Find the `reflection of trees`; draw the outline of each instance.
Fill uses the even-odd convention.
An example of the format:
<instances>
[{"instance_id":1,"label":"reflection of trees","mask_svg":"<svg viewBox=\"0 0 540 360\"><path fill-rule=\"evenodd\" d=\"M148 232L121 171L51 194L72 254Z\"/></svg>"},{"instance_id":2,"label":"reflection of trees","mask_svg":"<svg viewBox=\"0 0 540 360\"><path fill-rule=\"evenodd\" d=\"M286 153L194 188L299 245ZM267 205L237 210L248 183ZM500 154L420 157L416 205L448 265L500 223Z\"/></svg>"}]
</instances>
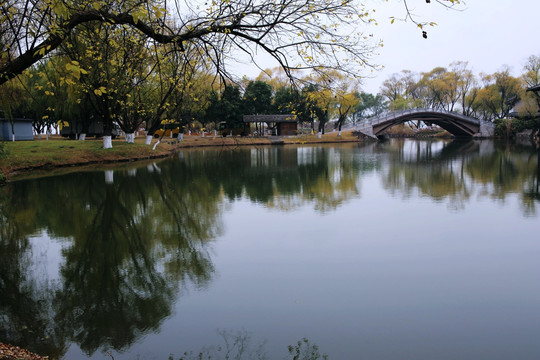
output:
<instances>
[{"instance_id":1,"label":"reflection of trees","mask_svg":"<svg viewBox=\"0 0 540 360\"><path fill-rule=\"evenodd\" d=\"M5 340L37 352L57 356L65 351L67 341L75 341L87 353L109 348L124 350L146 332L156 330L171 311L171 306L187 284L203 287L211 281L214 269L206 246L220 231L221 199L232 201L240 197L286 210L312 203L317 211L332 211L352 197L359 197L361 176L375 172L382 173L386 190L407 196L416 191L439 201L447 199L455 206L461 206L475 195L502 200L510 193L523 194L523 203L526 214L534 214L539 198L540 167L538 154L522 148L486 147L476 142L411 142L407 140L361 146L319 147L273 147L186 151L166 162L114 172L114 183L106 183L102 172L80 173L9 184L1 189L0 206L0 333ZM36 267L31 235L43 232L63 243L61 278L56 282L49 282L42 272L30 271Z\"/></svg>"},{"instance_id":2,"label":"reflection of trees","mask_svg":"<svg viewBox=\"0 0 540 360\"><path fill-rule=\"evenodd\" d=\"M536 172L532 173L524 188L523 199L524 212L527 214L536 214L536 208L535 204L540 202L540 151L536 153ZM530 162L534 162L534 159L530 159Z\"/></svg>"},{"instance_id":3,"label":"reflection of trees","mask_svg":"<svg viewBox=\"0 0 540 360\"><path fill-rule=\"evenodd\" d=\"M130 182L121 181L111 185L96 187L95 191L98 202L89 207L90 212L86 216L88 226L81 234L74 234L74 240L64 254L66 262L62 269L64 287L57 297L57 320L65 328L71 328L74 339L84 351L91 353L100 347L120 349L132 343L143 330L156 328L161 320L169 314L174 295L175 283L167 282L163 275L158 271L151 228L148 224L150 220L145 211L146 199L140 204L142 212L134 213L137 196L132 196Z\"/></svg>"},{"instance_id":4,"label":"reflection of trees","mask_svg":"<svg viewBox=\"0 0 540 360\"><path fill-rule=\"evenodd\" d=\"M244 195L253 201L277 204L312 202L322 211L334 208L350 197L358 194L357 175L361 167L350 151L315 148L300 151L296 149L261 148L230 151L209 151L187 152L160 169L156 164L133 171L114 172L114 183L106 183L102 172L82 173L10 184L6 189L14 196L3 201L10 219L2 231L22 231L20 235L9 235L4 239L20 239L27 242L28 234L45 230L50 236L63 239L64 244L60 283L54 288L37 287L33 294L34 306L25 305L26 309L36 309L30 314L40 314L42 322L34 316L29 322L49 327L56 323L64 332L60 338L49 337L58 350L43 353L62 353L66 339L74 341L89 355L98 349L125 349L143 333L157 329L163 319L169 315L180 284L188 282L202 287L211 280L214 268L204 245L220 231L218 200L223 193L231 200ZM28 244L2 252L13 260L2 262L4 278L17 269L24 269L33 260ZM13 314L4 327L22 328L15 316L28 314L12 300ZM14 343L28 346L32 340L12 337ZM20 298L23 294L6 286L6 292ZM55 331L43 329L41 339ZM36 282L30 276L27 282Z\"/></svg>"},{"instance_id":5,"label":"reflection of trees","mask_svg":"<svg viewBox=\"0 0 540 360\"><path fill-rule=\"evenodd\" d=\"M217 345L208 345L198 351L187 351L183 353L179 360L223 360L227 359L246 360L263 360L271 358L273 354L268 354L265 348L265 343L255 344L252 343L251 334L244 330L235 332L224 330L219 330L218 333L222 339L222 344ZM297 359L308 360L323 360L328 359L328 355L320 352L319 346L310 342L307 338L303 338L294 344L287 346L288 355L283 359L299 360Z\"/></svg>"},{"instance_id":6,"label":"reflection of trees","mask_svg":"<svg viewBox=\"0 0 540 360\"><path fill-rule=\"evenodd\" d=\"M155 167L150 171L140 173L136 176L149 176L153 179L155 196L152 234L158 234L161 241L160 254L163 258L165 268L169 274L174 275L174 281L190 281L199 286L204 286L211 278L213 271L213 265L205 248L205 243L215 237L221 230L219 222L220 212L218 201L220 194L218 189L214 187L208 179L204 168L198 170L189 168L185 163L180 162L165 171L161 172ZM157 218L161 222L154 222Z\"/></svg>"},{"instance_id":7,"label":"reflection of trees","mask_svg":"<svg viewBox=\"0 0 540 360\"><path fill-rule=\"evenodd\" d=\"M74 339L86 352L91 353L99 348L105 349L109 347L119 350L129 346L143 333L157 329L162 320L169 316L180 279L188 279L198 285L206 283L211 277L213 266L204 248L204 242L215 236L217 211L216 199L198 186L206 186L195 174L184 171L159 172L157 168L141 169L136 177L116 176L114 184L97 186L87 215L88 225L84 232L75 236L73 243L65 252L66 264L63 268L64 288L58 299L58 319L74 325L73 332ZM188 195L184 187L188 183L194 195Z\"/></svg>"},{"instance_id":8,"label":"reflection of trees","mask_svg":"<svg viewBox=\"0 0 540 360\"><path fill-rule=\"evenodd\" d=\"M482 144L474 141L456 141L445 143L442 148L433 149L443 143L427 141L426 142L401 140L386 144L385 151L391 150L390 166L384 177L384 185L389 191L398 192L406 197L410 196L415 189L422 194L437 200L448 199L453 206L460 207L474 195L503 200L510 194L523 192L524 184L534 184L537 165L531 159L530 149L512 148L497 146L490 148L491 142ZM530 202L530 197L524 196L523 201L529 209L534 208L534 201ZM407 147L407 142L413 146Z\"/></svg>"},{"instance_id":9,"label":"reflection of trees","mask_svg":"<svg viewBox=\"0 0 540 360\"><path fill-rule=\"evenodd\" d=\"M157 329L162 320L170 314L179 283L188 281L202 287L212 278L213 266L204 244L215 237L219 229L218 191L213 196L203 174L190 172L183 169L160 173L155 168L139 169L136 177L116 172L113 184L105 184L102 173L89 173L10 184L9 188L29 210L13 207L7 211L15 218L24 218L26 213L30 213L34 220L20 237L24 238L35 229L46 229L49 234L67 239L63 254L65 261L61 268L62 284L55 293L37 290L37 303L46 305L51 311L35 311L43 316L46 324L56 324L66 331L60 345L69 337L89 354L100 348L125 349L145 332ZM25 259L24 254L13 248L1 253L18 261ZM8 270L15 271L18 265L12 262L2 262ZM13 343L27 346L31 343L25 339L14 339ZM12 328L18 326L14 316L7 320ZM16 298L21 295L11 288L8 292ZM17 313L24 314L25 309L17 308ZM9 224L24 224L10 220ZM16 239L10 235L5 239ZM33 261L28 253L28 261Z\"/></svg>"},{"instance_id":10,"label":"reflection of trees","mask_svg":"<svg viewBox=\"0 0 540 360\"><path fill-rule=\"evenodd\" d=\"M0 193L0 332L1 341L16 344L23 344L28 348L35 352L48 354L56 358L65 351L65 341L61 329L50 321L53 315L53 310L51 305L54 292L54 285L47 282L45 276L41 277L34 276L31 271L33 267L34 256L26 231L12 215L18 215L24 222L24 216L19 212L13 210L21 205L6 186ZM29 221L33 220L30 213L26 212ZM9 198L6 194L10 194Z\"/></svg>"},{"instance_id":11,"label":"reflection of trees","mask_svg":"<svg viewBox=\"0 0 540 360\"><path fill-rule=\"evenodd\" d=\"M221 189L231 201L244 195L252 201L262 203L285 210L297 207L307 203L313 203L316 210L323 211L334 209L348 199L359 195L358 180L359 174L373 169L376 165L371 161L366 161L356 156L351 145L338 148L332 147L269 147L215 151L187 151L183 153L183 159L190 164L190 168L204 166L208 177L217 189Z\"/></svg>"},{"instance_id":12,"label":"reflection of trees","mask_svg":"<svg viewBox=\"0 0 540 360\"><path fill-rule=\"evenodd\" d=\"M468 161L467 168L467 174L478 183L482 184L486 195L503 202L509 194L523 194L530 185L534 183L538 165L537 161L538 155L531 152L531 148L522 147L509 144L497 144L493 151L483 156L473 157ZM531 204L525 193L522 197L522 203L526 212L535 212L534 207L534 200Z\"/></svg>"},{"instance_id":13,"label":"reflection of trees","mask_svg":"<svg viewBox=\"0 0 540 360\"><path fill-rule=\"evenodd\" d=\"M383 180L385 188L393 193L398 193L407 198L411 197L414 191L418 190L421 194L426 195L438 201L448 198L454 206L461 207L462 202L466 201L471 195L471 190L464 178L463 163L454 159L445 158L441 159L434 158L434 154L429 143L424 143L425 147L416 147L412 154L403 152L401 147L398 156L392 156L389 161L390 166L384 176ZM414 160L408 160L407 157L411 157Z\"/></svg>"}]
</instances>

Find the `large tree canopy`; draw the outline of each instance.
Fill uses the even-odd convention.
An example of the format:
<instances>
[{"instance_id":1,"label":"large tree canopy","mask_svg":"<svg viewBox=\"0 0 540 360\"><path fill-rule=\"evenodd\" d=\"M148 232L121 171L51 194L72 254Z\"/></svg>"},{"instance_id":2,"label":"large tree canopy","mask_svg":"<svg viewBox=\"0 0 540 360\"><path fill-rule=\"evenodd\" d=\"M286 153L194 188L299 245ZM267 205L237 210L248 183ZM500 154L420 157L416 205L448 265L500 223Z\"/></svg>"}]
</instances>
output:
<instances>
[{"instance_id":1,"label":"large tree canopy","mask_svg":"<svg viewBox=\"0 0 540 360\"><path fill-rule=\"evenodd\" d=\"M350 0L282 0L273 2L236 0L226 1L214 1L199 5L179 0L174 3L174 10L166 1L154 0L131 1L105 0L100 1L48 0L6 0L1 3L1 28L2 56L0 60L0 84L9 80L58 48L79 25L90 22L100 22L112 25L126 25L135 29L159 43L173 43L179 52L190 46L197 48L201 58L210 61L218 72L225 73L224 63L228 56L237 56L232 51L243 50L250 58L261 49L275 58L285 69L298 68L337 67L346 70L344 59L361 64L365 63L369 52L365 41L359 41L360 33L355 33L356 25L364 21L369 21L369 13ZM348 24L353 32L335 31L339 24Z\"/></svg>"},{"instance_id":2,"label":"large tree canopy","mask_svg":"<svg viewBox=\"0 0 540 360\"><path fill-rule=\"evenodd\" d=\"M358 67L367 65L375 43L370 41L371 37L362 33L363 25L372 21L373 10L353 0L281 0L273 1L255 0L201 1L177 0L171 1L158 0L0 0L0 84L9 80L56 50L79 25L91 22L99 22L113 26L124 25L137 30L158 43L174 44L178 51L183 51L188 47L196 48L202 62L210 64L218 74L227 75L226 65L228 58L236 59L239 52L243 52L251 62L259 51L269 54L284 68L288 75L292 77L291 69L308 69L322 71L326 69L336 69L353 75L358 73ZM437 0L443 4L452 5L459 0Z\"/></svg>"}]
</instances>

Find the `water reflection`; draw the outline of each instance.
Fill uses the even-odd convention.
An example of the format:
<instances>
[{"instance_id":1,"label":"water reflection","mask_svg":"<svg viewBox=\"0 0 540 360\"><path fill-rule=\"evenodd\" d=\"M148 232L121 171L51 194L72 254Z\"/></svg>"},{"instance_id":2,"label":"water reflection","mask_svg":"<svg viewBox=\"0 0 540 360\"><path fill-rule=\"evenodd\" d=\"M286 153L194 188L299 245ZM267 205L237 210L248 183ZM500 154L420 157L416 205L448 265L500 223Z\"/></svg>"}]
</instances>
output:
<instances>
[{"instance_id":1,"label":"water reflection","mask_svg":"<svg viewBox=\"0 0 540 360\"><path fill-rule=\"evenodd\" d=\"M538 183L538 153L529 148L494 143L490 141L470 141L457 140L446 143L440 142L415 142L408 140L398 140L383 144L384 151L390 154L390 165L383 178L384 186L389 192L408 198L414 195L413 191L419 191L423 195L438 201L448 200L449 207L462 210L472 198L486 197L502 202L511 194L521 194L525 215L536 215L535 202L529 199L539 192L533 186Z\"/></svg>"},{"instance_id":2,"label":"water reflection","mask_svg":"<svg viewBox=\"0 0 540 360\"><path fill-rule=\"evenodd\" d=\"M226 330L218 330L222 343L214 345L208 345L197 351L185 351L177 360L224 360L228 359L243 360L265 360L270 358L265 348L265 343L254 344L250 333L244 330L235 332ZM300 360L324 360L328 359L328 355L321 352L317 344L312 344L307 338L303 338L295 343L287 346L287 355L282 359ZM173 355L169 355L169 360L174 360L177 358Z\"/></svg>"},{"instance_id":3,"label":"water reflection","mask_svg":"<svg viewBox=\"0 0 540 360\"><path fill-rule=\"evenodd\" d=\"M157 330L161 322L171 314L171 307L180 291L179 286L188 282L198 286L206 286L211 279L214 269L205 245L220 232L220 215L217 201L218 191L213 191L201 176L180 167L161 173L152 169L138 169L136 178L124 173L117 173L105 179L102 173L88 173L14 183L3 189L1 246L0 261L5 270L1 272L0 291L10 296L2 296L3 341L25 345L35 351L57 356L64 352L66 340L75 342L89 355L99 349L126 349L146 332ZM60 283L40 283L27 271L28 263L34 260L29 241L30 236L42 230L63 243ZM63 329L59 339L51 334L58 334L59 329ZM189 183L190 192L181 185Z\"/></svg>"},{"instance_id":4,"label":"water reflection","mask_svg":"<svg viewBox=\"0 0 540 360\"><path fill-rule=\"evenodd\" d=\"M47 280L46 275L32 273L36 260L34 256L26 230L22 225L28 215L29 225L36 215L31 211L19 213L20 221L16 221L10 216L12 207L20 208L13 197L8 197L4 191L0 196L0 330L0 341L27 346L37 352L57 357L66 351L66 337L61 328L57 327L51 319L55 316L52 304L56 287Z\"/></svg>"},{"instance_id":5,"label":"water reflection","mask_svg":"<svg viewBox=\"0 0 540 360\"><path fill-rule=\"evenodd\" d=\"M213 187L222 191L228 200L233 201L244 196L253 202L261 203L284 210L291 210L312 202L315 209L322 212L330 211L349 199L356 197L360 194L359 176L373 169L378 165L370 159L363 159L356 156L353 147L344 148L324 147L303 147L267 148L238 149L233 151L186 151L181 154L182 163L188 163L191 169L203 167L207 178Z\"/></svg>"},{"instance_id":6,"label":"water reflection","mask_svg":"<svg viewBox=\"0 0 540 360\"><path fill-rule=\"evenodd\" d=\"M158 332L163 322L172 315L174 305L189 286L204 288L211 284L215 271L208 244L223 232L222 216L227 206L242 198L282 211L294 211L307 206L322 214L331 212L350 201L362 197L363 183L369 178L379 178L386 192L395 196L410 198L419 195L437 202L447 202L452 209L464 209L473 199L484 198L503 203L510 195L519 195L524 216L536 216L539 202L540 160L537 152L527 148L489 142L423 141L398 140L363 145L304 147L270 147L227 150L203 150L185 151L168 160L114 171L79 173L10 183L0 190L0 340L26 347L37 352L60 358L74 342L88 355L110 349L123 352L148 333ZM43 267L32 243L46 236L62 246L61 257L56 265L59 270L58 278L51 277Z\"/></svg>"},{"instance_id":7,"label":"water reflection","mask_svg":"<svg viewBox=\"0 0 540 360\"><path fill-rule=\"evenodd\" d=\"M536 213L535 210L536 203L540 202L540 154L537 154L536 159L537 163L536 168L536 174L532 174L529 182L528 180L524 188L524 200L523 202L524 212L529 215L532 215ZM534 161L534 159L531 155L529 161Z\"/></svg>"},{"instance_id":8,"label":"water reflection","mask_svg":"<svg viewBox=\"0 0 540 360\"><path fill-rule=\"evenodd\" d=\"M409 199L417 190L422 195L437 201L447 200L450 206L457 209L463 208L473 197L486 197L501 201L511 194L521 194L526 214L536 214L534 196L538 194L538 153L531 148L499 144L489 141L426 141L394 140L387 142L337 147L327 146L316 147L256 148L231 151L187 151L182 154L184 161L190 163L191 168L203 162L212 185L222 190L226 197L232 201L244 196L255 202L285 210L293 210L311 203L317 211L326 212L331 211L351 199L361 197L362 178L372 173L380 175L385 188L391 194Z\"/></svg>"}]
</instances>

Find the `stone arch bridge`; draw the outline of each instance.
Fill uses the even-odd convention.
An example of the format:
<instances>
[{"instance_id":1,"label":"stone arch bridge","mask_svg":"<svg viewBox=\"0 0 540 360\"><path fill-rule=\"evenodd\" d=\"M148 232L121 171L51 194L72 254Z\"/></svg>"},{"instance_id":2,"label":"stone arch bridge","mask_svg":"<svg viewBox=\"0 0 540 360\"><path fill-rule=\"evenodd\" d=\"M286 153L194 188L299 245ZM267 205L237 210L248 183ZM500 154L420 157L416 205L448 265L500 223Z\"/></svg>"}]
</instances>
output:
<instances>
[{"instance_id":1,"label":"stone arch bridge","mask_svg":"<svg viewBox=\"0 0 540 360\"><path fill-rule=\"evenodd\" d=\"M494 134L495 126L493 123L473 118L460 114L454 112L424 108L388 112L384 114L361 120L354 128L358 131L370 137L375 138L379 136L387 129L393 126L404 122L421 120L429 124L435 124L446 130L452 134L459 137L471 137L475 136L482 137L492 137Z\"/></svg>"}]
</instances>

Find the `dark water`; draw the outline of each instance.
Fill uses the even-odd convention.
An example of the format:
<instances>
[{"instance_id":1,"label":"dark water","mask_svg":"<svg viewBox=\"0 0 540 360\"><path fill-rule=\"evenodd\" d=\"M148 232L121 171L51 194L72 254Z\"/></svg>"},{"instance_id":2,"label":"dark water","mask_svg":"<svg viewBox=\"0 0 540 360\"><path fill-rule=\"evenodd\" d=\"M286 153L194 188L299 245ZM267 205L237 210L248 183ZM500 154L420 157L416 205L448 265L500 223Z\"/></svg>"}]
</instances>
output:
<instances>
[{"instance_id":1,"label":"dark water","mask_svg":"<svg viewBox=\"0 0 540 360\"><path fill-rule=\"evenodd\" d=\"M540 359L540 174L538 152L531 148L482 142L422 142L405 140L363 145L304 147L268 147L185 151L166 161L124 165L113 169L79 172L11 183L0 189L0 341L20 345L53 358L78 359L179 359L291 359L298 353L306 359L412 359Z\"/></svg>"}]
</instances>

